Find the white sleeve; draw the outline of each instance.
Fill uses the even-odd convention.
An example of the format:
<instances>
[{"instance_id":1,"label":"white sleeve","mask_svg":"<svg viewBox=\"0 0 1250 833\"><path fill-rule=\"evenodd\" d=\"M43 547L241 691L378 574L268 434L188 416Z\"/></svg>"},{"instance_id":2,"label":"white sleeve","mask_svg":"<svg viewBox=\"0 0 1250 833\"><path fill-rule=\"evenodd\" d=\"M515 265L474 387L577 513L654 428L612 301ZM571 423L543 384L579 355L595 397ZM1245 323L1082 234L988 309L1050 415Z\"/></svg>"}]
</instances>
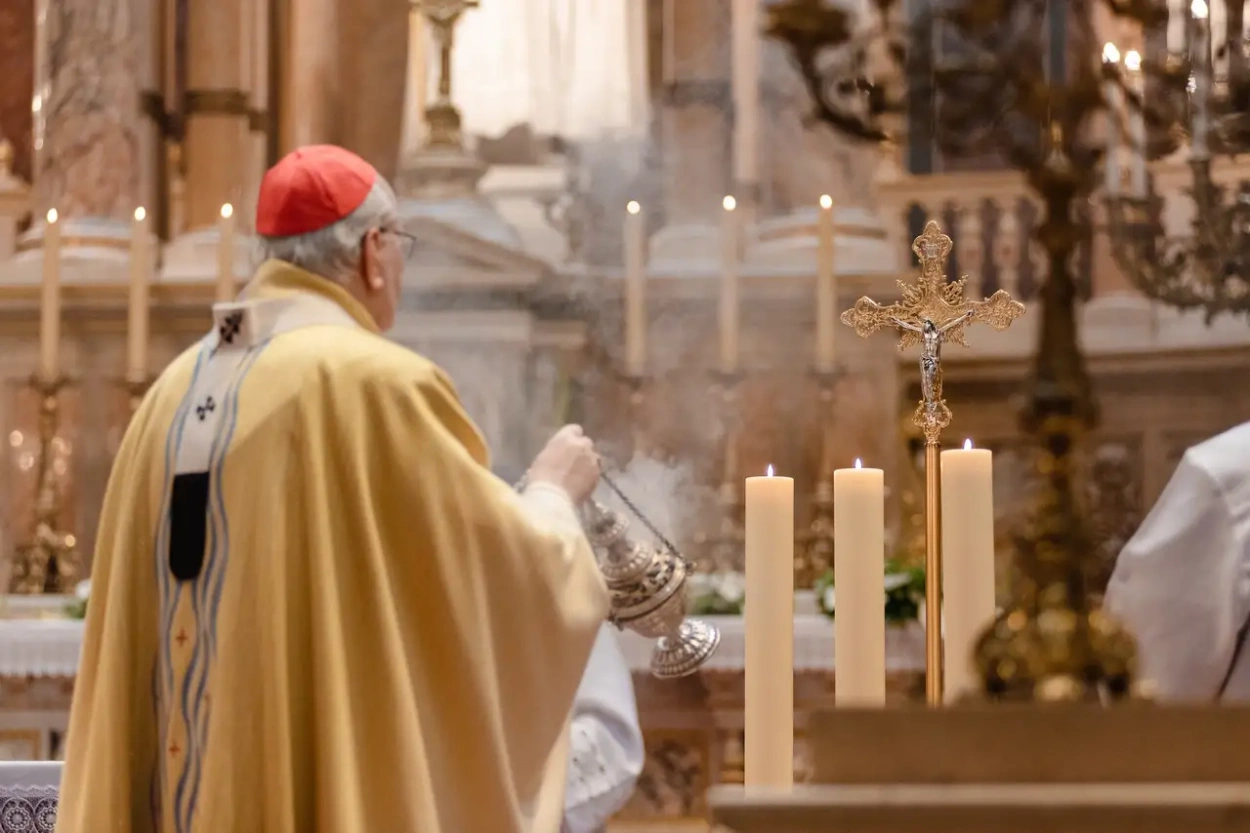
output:
<instances>
[{"instance_id":1,"label":"white sleeve","mask_svg":"<svg viewBox=\"0 0 1250 833\"><path fill-rule=\"evenodd\" d=\"M1160 498L1134 536L1120 553L1104 599L1107 610L1121 619L1138 640L1141 677L1155 685L1162 700L1209 700L1216 695L1234 655L1238 632L1246 618L1248 605L1246 582L1243 577L1246 552L1238 524L1218 483L1188 456L1180 464Z\"/></svg>"},{"instance_id":2,"label":"white sleeve","mask_svg":"<svg viewBox=\"0 0 1250 833\"><path fill-rule=\"evenodd\" d=\"M588 833L602 829L611 816L623 807L630 797L643 766L644 752L631 675L612 626L606 625L599 632L574 703L571 726L571 745L562 833Z\"/></svg>"}]
</instances>

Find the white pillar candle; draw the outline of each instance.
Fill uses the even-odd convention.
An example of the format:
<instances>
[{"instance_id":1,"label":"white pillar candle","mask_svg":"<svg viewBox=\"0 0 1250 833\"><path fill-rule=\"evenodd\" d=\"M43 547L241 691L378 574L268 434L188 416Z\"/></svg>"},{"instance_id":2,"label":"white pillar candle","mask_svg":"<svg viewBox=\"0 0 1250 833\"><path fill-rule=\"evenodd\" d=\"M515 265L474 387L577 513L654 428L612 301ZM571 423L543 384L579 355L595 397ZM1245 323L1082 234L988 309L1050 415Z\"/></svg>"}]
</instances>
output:
<instances>
[{"instance_id":1,"label":"white pillar candle","mask_svg":"<svg viewBox=\"0 0 1250 833\"><path fill-rule=\"evenodd\" d=\"M1128 79L1129 86L1143 106L1133 107L1129 113L1129 142L1132 150L1131 185L1132 196L1143 200L1147 194L1147 137L1145 116L1143 111L1145 88L1141 54L1135 50L1131 50L1125 54L1124 65L1129 74Z\"/></svg>"},{"instance_id":2,"label":"white pillar candle","mask_svg":"<svg viewBox=\"0 0 1250 833\"><path fill-rule=\"evenodd\" d=\"M216 297L217 302L228 302L234 300L237 292L234 269L235 265L235 222L233 206L228 203L221 206L219 223L218 270Z\"/></svg>"},{"instance_id":3,"label":"white pillar candle","mask_svg":"<svg viewBox=\"0 0 1250 833\"><path fill-rule=\"evenodd\" d=\"M626 373L636 378L645 375L647 360L646 260L645 216L638 202L632 201L628 203L624 224L625 311Z\"/></svg>"},{"instance_id":4,"label":"white pillar candle","mask_svg":"<svg viewBox=\"0 0 1250 833\"><path fill-rule=\"evenodd\" d=\"M150 221L143 206L134 211L130 252L130 277L129 286L127 360L128 375L134 378L146 377L148 370L148 353L151 256Z\"/></svg>"},{"instance_id":5,"label":"white pillar candle","mask_svg":"<svg viewBox=\"0 0 1250 833\"><path fill-rule=\"evenodd\" d=\"M816 262L817 304L816 368L819 373L832 373L835 367L835 346L837 291L833 210L833 199L825 194L821 199L817 217L817 258Z\"/></svg>"},{"instance_id":6,"label":"white pillar candle","mask_svg":"<svg viewBox=\"0 0 1250 833\"><path fill-rule=\"evenodd\" d=\"M739 368L739 335L740 313L739 282L740 252L740 226L736 200L731 196L726 196L723 201L722 240L722 277L719 307L720 355L720 370L726 374L735 374Z\"/></svg>"},{"instance_id":7,"label":"white pillar candle","mask_svg":"<svg viewBox=\"0 0 1250 833\"><path fill-rule=\"evenodd\" d=\"M991 450L973 448L969 439L962 449L942 451L940 460L942 500L943 592L945 655L945 689L948 702L977 687L978 683L972 664L973 649L982 630L995 616L995 578L992 455Z\"/></svg>"},{"instance_id":8,"label":"white pillar candle","mask_svg":"<svg viewBox=\"0 0 1250 833\"><path fill-rule=\"evenodd\" d=\"M882 469L862 468L861 460L856 459L854 468L836 470L834 474L834 528L835 652L835 698L838 706L879 706L885 703L884 532L884 481Z\"/></svg>"},{"instance_id":9,"label":"white pillar candle","mask_svg":"<svg viewBox=\"0 0 1250 833\"><path fill-rule=\"evenodd\" d=\"M754 188L758 183L759 114L760 38L759 0L731 0L731 82L733 102L733 173L736 185Z\"/></svg>"},{"instance_id":10,"label":"white pillar candle","mask_svg":"<svg viewBox=\"0 0 1250 833\"><path fill-rule=\"evenodd\" d=\"M43 254L40 317L40 374L45 381L52 381L60 377L59 355L61 320L60 253L61 233L57 209L51 209L47 212L43 241Z\"/></svg>"},{"instance_id":11,"label":"white pillar candle","mask_svg":"<svg viewBox=\"0 0 1250 833\"><path fill-rule=\"evenodd\" d=\"M793 692L794 596L794 479L774 476L771 465L766 476L745 479L745 521L746 591L744 607L745 644L744 739L746 786L789 787L793 782L794 697Z\"/></svg>"},{"instance_id":12,"label":"white pillar candle","mask_svg":"<svg viewBox=\"0 0 1250 833\"><path fill-rule=\"evenodd\" d=\"M1118 196L1120 175L1119 152L1122 144L1121 137L1121 120L1123 105L1121 90L1115 78L1108 78L1103 80L1103 88L1106 107L1107 129L1107 142L1104 163L1104 190L1108 196ZM1102 56L1105 68L1118 74L1120 58L1119 49L1113 44L1109 42L1104 45Z\"/></svg>"}]
</instances>

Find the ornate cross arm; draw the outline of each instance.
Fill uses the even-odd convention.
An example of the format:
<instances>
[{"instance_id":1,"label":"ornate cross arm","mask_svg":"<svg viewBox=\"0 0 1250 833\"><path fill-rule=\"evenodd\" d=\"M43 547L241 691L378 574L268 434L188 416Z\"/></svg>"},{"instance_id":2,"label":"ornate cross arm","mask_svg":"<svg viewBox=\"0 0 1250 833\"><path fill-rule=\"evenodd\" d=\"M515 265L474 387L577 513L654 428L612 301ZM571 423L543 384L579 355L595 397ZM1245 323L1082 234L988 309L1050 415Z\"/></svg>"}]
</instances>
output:
<instances>
[{"instance_id":1,"label":"ornate cross arm","mask_svg":"<svg viewBox=\"0 0 1250 833\"><path fill-rule=\"evenodd\" d=\"M942 395L941 346L948 341L967 347L966 327L973 322L987 324L997 330L1004 330L1024 312L1024 307L1001 289L985 300L975 301L964 298L965 277L947 281L945 268L952 246L951 238L942 233L937 223L931 221L913 244L913 249L920 261L921 271L915 283L900 281L901 299L895 303L882 305L866 297L860 298L852 309L843 313L841 320L864 338L888 327L900 331L899 350L922 344L920 364L923 398L915 415L916 424L925 431L926 440L934 442L951 419Z\"/></svg>"}]
</instances>

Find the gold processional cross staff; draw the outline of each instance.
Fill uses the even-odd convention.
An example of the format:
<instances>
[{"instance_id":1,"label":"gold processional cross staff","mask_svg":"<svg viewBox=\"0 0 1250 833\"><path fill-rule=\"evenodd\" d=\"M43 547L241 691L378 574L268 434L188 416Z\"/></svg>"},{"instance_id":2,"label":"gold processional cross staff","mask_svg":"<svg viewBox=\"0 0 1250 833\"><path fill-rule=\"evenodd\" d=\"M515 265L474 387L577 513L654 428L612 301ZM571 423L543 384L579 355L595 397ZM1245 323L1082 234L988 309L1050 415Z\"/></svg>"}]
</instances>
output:
<instances>
[{"instance_id":1,"label":"gold processional cross staff","mask_svg":"<svg viewBox=\"0 0 1250 833\"><path fill-rule=\"evenodd\" d=\"M966 347L965 328L975 321L1003 331L1024 312L1024 306L1001 289L985 300L971 302L962 295L967 277L947 281L945 269L952 247L952 239L941 232L939 225L931 220L911 247L922 267L915 283L899 282L903 294L898 302L884 306L864 296L840 317L843 322L852 327L860 337L867 337L888 326L900 331L899 350L921 344L920 365L922 397L912 418L925 436L926 622L926 700L931 705L940 705L943 696L941 612L941 490L940 467L941 433L953 416L944 398L942 384L941 349L946 340Z\"/></svg>"}]
</instances>

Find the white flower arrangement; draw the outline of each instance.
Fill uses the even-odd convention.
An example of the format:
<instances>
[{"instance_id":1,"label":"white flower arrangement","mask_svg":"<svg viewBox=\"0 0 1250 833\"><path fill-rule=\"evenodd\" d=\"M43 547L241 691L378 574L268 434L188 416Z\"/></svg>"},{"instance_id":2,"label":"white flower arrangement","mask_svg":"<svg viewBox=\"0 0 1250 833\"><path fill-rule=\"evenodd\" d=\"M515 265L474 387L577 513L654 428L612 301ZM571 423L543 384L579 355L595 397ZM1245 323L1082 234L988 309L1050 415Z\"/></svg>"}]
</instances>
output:
<instances>
[{"instance_id":1,"label":"white flower arrangement","mask_svg":"<svg viewBox=\"0 0 1250 833\"><path fill-rule=\"evenodd\" d=\"M696 615L738 615L742 613L745 596L745 578L742 573L734 571L725 571L711 574L697 574L689 577L689 589L691 601L691 614Z\"/></svg>"},{"instance_id":2,"label":"white flower arrangement","mask_svg":"<svg viewBox=\"0 0 1250 833\"><path fill-rule=\"evenodd\" d=\"M905 567L890 558L885 563L883 608L886 621L896 625L919 620L923 622L925 583L925 572L923 567ZM836 595L832 570L828 570L815 584L817 604L821 612L829 618L834 618L836 610Z\"/></svg>"}]
</instances>

